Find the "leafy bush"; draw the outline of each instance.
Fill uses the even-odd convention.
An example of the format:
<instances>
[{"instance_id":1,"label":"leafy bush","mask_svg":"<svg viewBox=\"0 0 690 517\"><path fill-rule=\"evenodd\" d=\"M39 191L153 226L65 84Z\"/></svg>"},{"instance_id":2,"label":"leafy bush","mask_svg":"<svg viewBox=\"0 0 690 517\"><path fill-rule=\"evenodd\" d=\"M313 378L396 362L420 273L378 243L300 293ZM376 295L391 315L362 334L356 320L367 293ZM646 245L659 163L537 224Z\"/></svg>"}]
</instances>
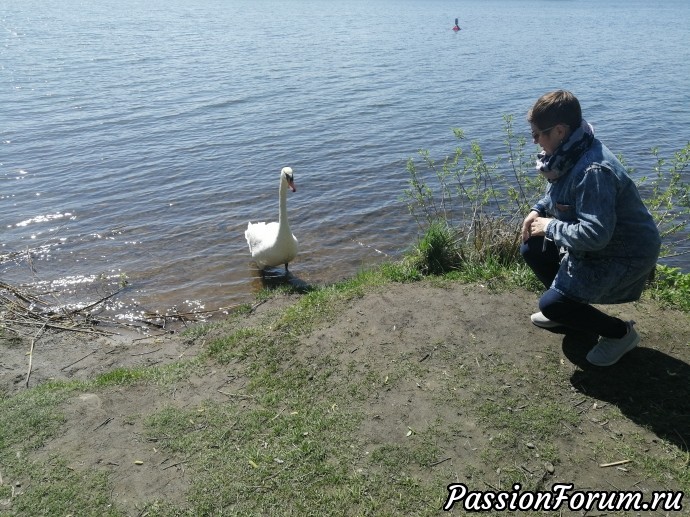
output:
<instances>
[{"instance_id":1,"label":"leafy bush","mask_svg":"<svg viewBox=\"0 0 690 517\"><path fill-rule=\"evenodd\" d=\"M679 268L674 268L662 265L658 265L656 271L655 279L651 283L650 290L652 297L672 306L690 313L690 274L683 274Z\"/></svg>"}]
</instances>

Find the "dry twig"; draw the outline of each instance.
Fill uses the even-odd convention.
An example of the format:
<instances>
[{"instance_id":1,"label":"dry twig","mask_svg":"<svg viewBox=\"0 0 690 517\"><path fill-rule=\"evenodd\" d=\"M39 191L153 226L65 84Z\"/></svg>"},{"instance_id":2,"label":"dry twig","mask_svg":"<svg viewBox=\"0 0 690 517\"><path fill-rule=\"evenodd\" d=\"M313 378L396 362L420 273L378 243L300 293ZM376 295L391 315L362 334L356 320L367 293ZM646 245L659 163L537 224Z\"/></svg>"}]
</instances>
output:
<instances>
[{"instance_id":1,"label":"dry twig","mask_svg":"<svg viewBox=\"0 0 690 517\"><path fill-rule=\"evenodd\" d=\"M25 381L25 387L29 388L28 387L31 373L32 369L32 365L33 353L36 340L38 339L45 329L45 324L36 334L32 339L31 342L29 354L29 362L28 369Z\"/></svg>"},{"instance_id":2,"label":"dry twig","mask_svg":"<svg viewBox=\"0 0 690 517\"><path fill-rule=\"evenodd\" d=\"M608 463L599 464L599 467L605 468L606 467L617 466L621 465L626 464L632 461L633 460L619 460L621 461L617 461Z\"/></svg>"}]
</instances>

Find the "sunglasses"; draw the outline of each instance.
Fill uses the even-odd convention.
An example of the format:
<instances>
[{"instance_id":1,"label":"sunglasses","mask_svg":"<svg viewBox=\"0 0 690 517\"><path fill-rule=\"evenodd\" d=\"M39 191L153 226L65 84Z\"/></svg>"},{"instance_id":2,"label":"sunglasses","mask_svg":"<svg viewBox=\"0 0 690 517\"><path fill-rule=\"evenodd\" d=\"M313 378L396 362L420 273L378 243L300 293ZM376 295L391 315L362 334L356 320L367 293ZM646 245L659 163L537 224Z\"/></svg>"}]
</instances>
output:
<instances>
[{"instance_id":1,"label":"sunglasses","mask_svg":"<svg viewBox=\"0 0 690 517\"><path fill-rule=\"evenodd\" d=\"M532 137L534 140L538 140L541 136L542 135L547 133L551 130L557 126L555 125L545 129L532 132Z\"/></svg>"}]
</instances>

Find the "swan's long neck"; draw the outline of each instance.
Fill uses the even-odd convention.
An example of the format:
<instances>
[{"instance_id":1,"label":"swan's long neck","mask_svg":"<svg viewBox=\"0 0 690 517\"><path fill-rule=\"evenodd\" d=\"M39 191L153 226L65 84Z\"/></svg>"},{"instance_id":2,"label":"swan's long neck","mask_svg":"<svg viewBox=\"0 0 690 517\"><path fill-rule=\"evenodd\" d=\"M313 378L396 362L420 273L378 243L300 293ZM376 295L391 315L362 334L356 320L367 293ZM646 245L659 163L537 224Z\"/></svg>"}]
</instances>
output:
<instances>
[{"instance_id":1,"label":"swan's long neck","mask_svg":"<svg viewBox=\"0 0 690 517\"><path fill-rule=\"evenodd\" d=\"M287 181L281 176L279 192L279 232L285 230L289 231L289 226L287 212Z\"/></svg>"}]
</instances>

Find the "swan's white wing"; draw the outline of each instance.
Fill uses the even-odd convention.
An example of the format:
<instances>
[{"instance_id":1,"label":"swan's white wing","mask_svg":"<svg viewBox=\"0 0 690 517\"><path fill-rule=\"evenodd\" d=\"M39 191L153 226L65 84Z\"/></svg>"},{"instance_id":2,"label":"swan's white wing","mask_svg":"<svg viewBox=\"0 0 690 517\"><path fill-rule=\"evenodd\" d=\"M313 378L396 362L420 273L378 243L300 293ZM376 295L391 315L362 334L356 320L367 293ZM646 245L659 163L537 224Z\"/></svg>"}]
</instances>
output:
<instances>
[{"instance_id":1,"label":"swan's white wing","mask_svg":"<svg viewBox=\"0 0 690 517\"><path fill-rule=\"evenodd\" d=\"M263 252L275 244L276 239L278 232L278 223L276 222L267 223L263 222L256 223L249 223L245 234L252 256Z\"/></svg>"},{"instance_id":2,"label":"swan's white wing","mask_svg":"<svg viewBox=\"0 0 690 517\"><path fill-rule=\"evenodd\" d=\"M245 235L253 258L256 262L258 267L262 269L267 266L275 266L282 265L293 260L297 253L297 239L289 232L284 232L279 235L279 225L277 222L265 223L261 222L259 223L249 223Z\"/></svg>"},{"instance_id":3,"label":"swan's white wing","mask_svg":"<svg viewBox=\"0 0 690 517\"><path fill-rule=\"evenodd\" d=\"M294 256L287 258L291 253L287 251L284 243L278 241L278 236L279 224L275 222L268 223L260 222L254 224L250 223L245 233L252 257L256 262L258 267L262 269L268 266L282 265L287 261L291 260Z\"/></svg>"}]
</instances>

